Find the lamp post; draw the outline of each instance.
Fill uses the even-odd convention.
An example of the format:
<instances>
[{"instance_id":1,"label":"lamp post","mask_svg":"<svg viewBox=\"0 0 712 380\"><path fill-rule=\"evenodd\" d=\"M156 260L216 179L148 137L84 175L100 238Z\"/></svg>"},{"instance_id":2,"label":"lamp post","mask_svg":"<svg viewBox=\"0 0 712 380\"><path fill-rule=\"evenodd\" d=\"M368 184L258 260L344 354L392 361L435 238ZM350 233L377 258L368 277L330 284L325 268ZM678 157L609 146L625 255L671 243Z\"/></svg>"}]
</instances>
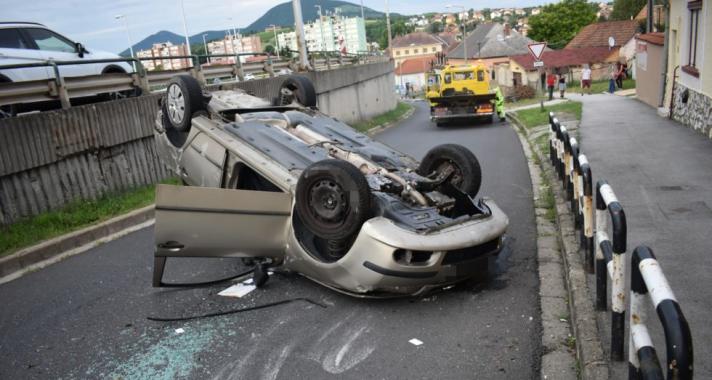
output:
<instances>
[{"instance_id":1,"label":"lamp post","mask_svg":"<svg viewBox=\"0 0 712 380\"><path fill-rule=\"evenodd\" d=\"M276 46L276 52L277 58L279 61L280 57L280 49L279 42L276 31L276 26L277 25L273 24L271 26L273 30Z\"/></svg>"},{"instance_id":2,"label":"lamp post","mask_svg":"<svg viewBox=\"0 0 712 380\"><path fill-rule=\"evenodd\" d=\"M123 20L124 28L125 26L125 31L127 36L127 40L129 45L130 54L132 58L134 57L134 53L132 43L132 41L129 29L125 15L121 14L120 15L116 15L115 18L117 20Z\"/></svg>"},{"instance_id":3,"label":"lamp post","mask_svg":"<svg viewBox=\"0 0 712 380\"><path fill-rule=\"evenodd\" d=\"M466 37L466 33L463 21L462 20L460 16L460 26L462 29L462 35L463 33L462 42L463 46L464 62L465 66L467 63L467 50ZM463 13L466 10L464 6L460 5L447 4L446 7L447 9L454 8L458 8L462 9Z\"/></svg>"},{"instance_id":4,"label":"lamp post","mask_svg":"<svg viewBox=\"0 0 712 380\"><path fill-rule=\"evenodd\" d=\"M387 27L387 39L388 47L391 57L392 59L393 57L392 45L391 36L391 28L389 10L388 4L388 0L385 0L385 8Z\"/></svg>"},{"instance_id":5,"label":"lamp post","mask_svg":"<svg viewBox=\"0 0 712 380\"><path fill-rule=\"evenodd\" d=\"M323 20L322 17L322 9L320 5L316 5L314 6L318 9L318 13L319 19L321 43L320 42L321 51L325 51L327 50L325 45L324 38Z\"/></svg>"},{"instance_id":6,"label":"lamp post","mask_svg":"<svg viewBox=\"0 0 712 380\"><path fill-rule=\"evenodd\" d=\"M208 64L212 63L211 62L210 59L207 45L205 37L208 34L202 34L202 36L204 44L205 55L207 56Z\"/></svg>"},{"instance_id":7,"label":"lamp post","mask_svg":"<svg viewBox=\"0 0 712 380\"><path fill-rule=\"evenodd\" d=\"M184 6L184 1L180 0L180 4L181 8L182 16L183 27L185 36L185 41L187 49L188 55L192 54L191 53L191 51L188 33L186 20Z\"/></svg>"}]
</instances>

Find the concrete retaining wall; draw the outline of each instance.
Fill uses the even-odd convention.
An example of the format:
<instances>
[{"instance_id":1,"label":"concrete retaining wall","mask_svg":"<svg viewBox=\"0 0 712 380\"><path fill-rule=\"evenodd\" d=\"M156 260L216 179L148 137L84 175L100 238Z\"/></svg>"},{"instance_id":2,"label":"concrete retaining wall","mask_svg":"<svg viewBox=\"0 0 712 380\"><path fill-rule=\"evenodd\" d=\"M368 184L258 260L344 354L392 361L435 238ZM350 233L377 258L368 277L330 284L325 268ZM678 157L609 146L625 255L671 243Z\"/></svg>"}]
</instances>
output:
<instances>
[{"instance_id":1,"label":"concrete retaining wall","mask_svg":"<svg viewBox=\"0 0 712 380\"><path fill-rule=\"evenodd\" d=\"M59 208L72 201L83 199L94 199L106 194L152 184L171 175L160 162L156 153L152 133L160 95L155 94L141 97L94 104L0 120L0 225L12 223L20 218ZM305 74L315 83L320 108L323 112L347 122L353 122L395 109L397 101L393 91L393 72L391 63L384 62ZM283 78L269 78L234 85L261 97L270 98L277 96Z\"/></svg>"}]
</instances>

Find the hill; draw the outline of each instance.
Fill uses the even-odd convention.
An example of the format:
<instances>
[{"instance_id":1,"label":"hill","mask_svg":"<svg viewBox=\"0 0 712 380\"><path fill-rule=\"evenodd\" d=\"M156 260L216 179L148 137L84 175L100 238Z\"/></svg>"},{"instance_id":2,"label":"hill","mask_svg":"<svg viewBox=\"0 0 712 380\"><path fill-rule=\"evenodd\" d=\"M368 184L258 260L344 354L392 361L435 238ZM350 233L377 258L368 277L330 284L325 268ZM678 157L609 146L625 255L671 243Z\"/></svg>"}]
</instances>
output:
<instances>
[{"instance_id":1,"label":"hill","mask_svg":"<svg viewBox=\"0 0 712 380\"><path fill-rule=\"evenodd\" d=\"M328 11L333 12L338 8L340 13L347 17L361 16L360 5L340 0L301 0L303 17L305 23L316 20L318 16L316 5L320 5L324 14ZM291 2L286 2L273 7L262 16L246 27L239 29L245 34L264 31L269 25L288 26L294 26L294 21ZM163 30L149 36L132 46L135 51L148 49L155 43L169 42L179 44L184 42L183 35ZM228 31L223 29L214 31L205 31L189 36L190 45L202 44L202 34L208 34L205 39L209 41L223 38ZM364 6L364 14L366 18L384 18L385 14ZM129 48L118 54L124 56L129 56ZM393 18L400 15L392 13Z\"/></svg>"}]
</instances>

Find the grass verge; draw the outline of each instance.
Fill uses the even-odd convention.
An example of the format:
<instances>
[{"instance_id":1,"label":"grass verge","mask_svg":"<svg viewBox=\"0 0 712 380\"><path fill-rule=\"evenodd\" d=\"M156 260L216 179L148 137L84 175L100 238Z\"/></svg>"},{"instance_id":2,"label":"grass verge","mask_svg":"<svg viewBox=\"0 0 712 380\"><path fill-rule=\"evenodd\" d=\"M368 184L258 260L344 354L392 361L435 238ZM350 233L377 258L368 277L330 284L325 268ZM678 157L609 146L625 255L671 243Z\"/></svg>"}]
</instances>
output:
<instances>
[{"instance_id":1,"label":"grass verge","mask_svg":"<svg viewBox=\"0 0 712 380\"><path fill-rule=\"evenodd\" d=\"M6 227L0 228L0 256L8 255L20 249L60 235L75 231L93 224L98 223L139 208L152 204L155 198L155 185L137 188L123 193L106 195L96 200L83 200L73 202L58 210L48 212L32 217L23 219ZM179 180L175 177L161 182L168 184L180 184Z\"/></svg>"},{"instance_id":2,"label":"grass verge","mask_svg":"<svg viewBox=\"0 0 712 380\"><path fill-rule=\"evenodd\" d=\"M352 124L353 128L361 132L366 132L371 129L381 125L396 121L413 108L413 106L405 102L399 102L396 108L392 110L382 114L374 117L368 120Z\"/></svg>"},{"instance_id":3,"label":"grass verge","mask_svg":"<svg viewBox=\"0 0 712 380\"><path fill-rule=\"evenodd\" d=\"M574 101L567 101L569 102L555 104L555 105L539 107L517 111L514 113L524 126L525 128L529 129L541 125L548 124L548 112L563 113L567 113L573 115L577 120L581 120L582 108L582 103Z\"/></svg>"}]
</instances>

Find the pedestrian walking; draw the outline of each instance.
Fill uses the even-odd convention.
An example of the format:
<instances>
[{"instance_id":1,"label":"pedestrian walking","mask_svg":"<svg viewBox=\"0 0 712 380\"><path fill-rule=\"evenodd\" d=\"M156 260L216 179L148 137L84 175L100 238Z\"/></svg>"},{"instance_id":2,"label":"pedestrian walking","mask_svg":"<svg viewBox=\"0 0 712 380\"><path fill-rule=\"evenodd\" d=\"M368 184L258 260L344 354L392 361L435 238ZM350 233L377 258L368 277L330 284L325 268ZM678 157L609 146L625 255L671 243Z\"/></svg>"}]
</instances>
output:
<instances>
[{"instance_id":1,"label":"pedestrian walking","mask_svg":"<svg viewBox=\"0 0 712 380\"><path fill-rule=\"evenodd\" d=\"M617 73L617 69L615 65L611 64L609 67L609 85L608 92L612 94L613 93L615 92L616 84Z\"/></svg>"},{"instance_id":2,"label":"pedestrian walking","mask_svg":"<svg viewBox=\"0 0 712 380\"><path fill-rule=\"evenodd\" d=\"M549 71L546 81L548 90L549 98L549 100L553 100L553 94L556 81L556 75L551 71Z\"/></svg>"},{"instance_id":3,"label":"pedestrian walking","mask_svg":"<svg viewBox=\"0 0 712 380\"><path fill-rule=\"evenodd\" d=\"M581 76L581 95L583 96L585 91L588 90L588 94L591 94L591 75L592 73L590 64L585 64L582 71Z\"/></svg>"},{"instance_id":4,"label":"pedestrian walking","mask_svg":"<svg viewBox=\"0 0 712 380\"><path fill-rule=\"evenodd\" d=\"M565 74L559 74L558 83L560 95L560 98L563 99L565 94L566 88L566 81Z\"/></svg>"},{"instance_id":5,"label":"pedestrian walking","mask_svg":"<svg viewBox=\"0 0 712 380\"><path fill-rule=\"evenodd\" d=\"M618 89L622 89L623 87L623 79L624 81L626 75L625 71L628 65L623 63L619 62L618 61L616 68L616 75L615 79Z\"/></svg>"}]
</instances>

